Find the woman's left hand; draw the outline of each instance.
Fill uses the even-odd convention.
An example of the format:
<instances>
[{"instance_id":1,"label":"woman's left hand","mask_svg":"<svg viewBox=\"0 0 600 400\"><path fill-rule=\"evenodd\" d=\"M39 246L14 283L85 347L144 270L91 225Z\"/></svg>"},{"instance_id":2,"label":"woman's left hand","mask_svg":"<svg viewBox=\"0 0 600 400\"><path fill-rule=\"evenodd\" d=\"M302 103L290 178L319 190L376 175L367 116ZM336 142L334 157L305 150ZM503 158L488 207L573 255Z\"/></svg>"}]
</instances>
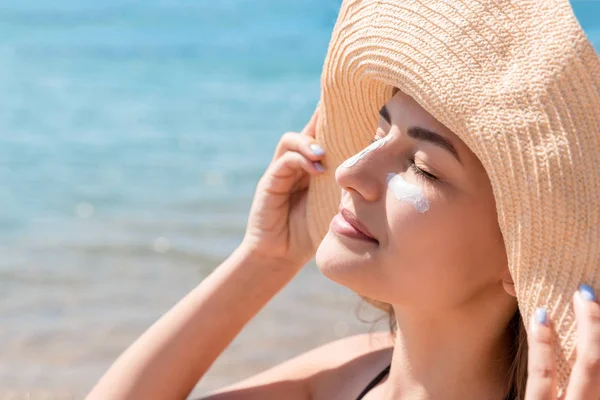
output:
<instances>
[{"instance_id":1,"label":"woman's left hand","mask_svg":"<svg viewBox=\"0 0 600 400\"><path fill-rule=\"evenodd\" d=\"M567 388L561 399L568 400L600 400L600 304L597 303L593 290L588 285L582 285L580 290L576 292L573 299L578 335L576 347L576 361L572 370ZM525 400L557 400L556 367L552 350L553 333L545 310L538 309L533 318L528 341L529 346L528 361L528 379Z\"/></svg>"}]
</instances>

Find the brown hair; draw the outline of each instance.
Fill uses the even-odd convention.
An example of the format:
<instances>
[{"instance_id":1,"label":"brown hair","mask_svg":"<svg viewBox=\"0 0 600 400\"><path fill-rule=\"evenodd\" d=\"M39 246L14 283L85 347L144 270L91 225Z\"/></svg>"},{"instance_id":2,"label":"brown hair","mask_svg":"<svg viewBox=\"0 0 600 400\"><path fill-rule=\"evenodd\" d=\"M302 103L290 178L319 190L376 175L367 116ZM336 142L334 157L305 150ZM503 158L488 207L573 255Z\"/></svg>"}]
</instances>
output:
<instances>
[{"instance_id":1,"label":"brown hair","mask_svg":"<svg viewBox=\"0 0 600 400\"><path fill-rule=\"evenodd\" d=\"M528 363L528 353L527 334L522 317L519 311L517 311L509 324L509 329L511 329L513 333L513 344L512 353L513 361L509 370L509 374L508 379L510 391L513 399L520 400L524 400L527 379Z\"/></svg>"},{"instance_id":2,"label":"brown hair","mask_svg":"<svg viewBox=\"0 0 600 400\"><path fill-rule=\"evenodd\" d=\"M517 311L509 323L508 328L511 333L512 339L511 357L513 360L508 372L508 394L507 399L524 400L527 377L528 347L526 331L521 314ZM390 334L394 334L397 328L395 316L393 308L391 304L380 302L367 298L362 297L366 302L383 311L387 314L389 323Z\"/></svg>"}]
</instances>

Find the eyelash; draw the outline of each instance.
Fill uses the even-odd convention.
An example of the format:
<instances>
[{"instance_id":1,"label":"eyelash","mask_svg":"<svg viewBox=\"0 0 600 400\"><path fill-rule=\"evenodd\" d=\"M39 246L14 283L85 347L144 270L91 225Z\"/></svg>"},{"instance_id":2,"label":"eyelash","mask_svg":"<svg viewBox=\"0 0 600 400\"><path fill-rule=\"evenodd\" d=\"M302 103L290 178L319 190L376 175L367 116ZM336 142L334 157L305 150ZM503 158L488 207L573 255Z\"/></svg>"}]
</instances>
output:
<instances>
[{"instance_id":1,"label":"eyelash","mask_svg":"<svg viewBox=\"0 0 600 400\"><path fill-rule=\"evenodd\" d=\"M434 182L438 180L439 179L435 176L423 170L417 166L414 159L410 159L410 168L416 175L425 179L429 181ZM371 142L372 143L382 139L382 138L375 137Z\"/></svg>"},{"instance_id":2,"label":"eyelash","mask_svg":"<svg viewBox=\"0 0 600 400\"><path fill-rule=\"evenodd\" d=\"M414 159L410 159L410 168L412 169L415 174L428 180L434 182L438 180L439 179L435 176L419 168L415 163Z\"/></svg>"}]
</instances>

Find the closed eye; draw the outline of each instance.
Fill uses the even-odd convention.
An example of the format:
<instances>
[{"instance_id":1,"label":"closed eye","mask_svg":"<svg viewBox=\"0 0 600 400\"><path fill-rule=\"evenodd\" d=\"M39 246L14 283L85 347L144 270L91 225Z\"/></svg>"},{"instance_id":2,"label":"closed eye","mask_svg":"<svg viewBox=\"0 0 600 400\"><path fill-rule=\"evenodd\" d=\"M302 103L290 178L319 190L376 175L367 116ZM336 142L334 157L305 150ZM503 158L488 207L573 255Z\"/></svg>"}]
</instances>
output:
<instances>
[{"instance_id":1,"label":"closed eye","mask_svg":"<svg viewBox=\"0 0 600 400\"><path fill-rule=\"evenodd\" d=\"M422 177L430 181L434 182L438 180L438 178L430 173L418 167L415 162L413 158L411 161L410 159L410 167L413 172L420 177Z\"/></svg>"},{"instance_id":2,"label":"closed eye","mask_svg":"<svg viewBox=\"0 0 600 400\"><path fill-rule=\"evenodd\" d=\"M433 182L438 181L438 178L434 175L422 169L417 166L414 159L410 159L410 168L414 174L415 173L418 176L426 179L429 181ZM371 141L371 143L374 143L384 138L386 136L380 137L375 136Z\"/></svg>"},{"instance_id":3,"label":"closed eye","mask_svg":"<svg viewBox=\"0 0 600 400\"><path fill-rule=\"evenodd\" d=\"M432 182L434 182L438 180L438 178L434 175L422 169L417 166L414 159L410 159L410 169L418 176L426 179ZM376 137L371 140L371 143L374 143L384 138L382 137Z\"/></svg>"}]
</instances>

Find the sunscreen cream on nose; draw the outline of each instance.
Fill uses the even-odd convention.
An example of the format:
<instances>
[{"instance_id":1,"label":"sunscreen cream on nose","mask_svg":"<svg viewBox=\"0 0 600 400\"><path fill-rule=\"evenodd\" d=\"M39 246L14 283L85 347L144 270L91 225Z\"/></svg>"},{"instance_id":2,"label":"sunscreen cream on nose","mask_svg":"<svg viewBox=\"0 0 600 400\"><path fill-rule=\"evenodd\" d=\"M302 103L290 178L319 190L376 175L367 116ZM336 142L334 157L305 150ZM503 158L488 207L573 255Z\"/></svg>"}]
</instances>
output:
<instances>
[{"instance_id":1,"label":"sunscreen cream on nose","mask_svg":"<svg viewBox=\"0 0 600 400\"><path fill-rule=\"evenodd\" d=\"M391 136L389 134L383 138L378 140L371 144L361 151L355 155L343 162L340 166L345 168L349 168L353 166L363 159L366 155L375 150L380 148L389 141Z\"/></svg>"},{"instance_id":2,"label":"sunscreen cream on nose","mask_svg":"<svg viewBox=\"0 0 600 400\"><path fill-rule=\"evenodd\" d=\"M408 183L403 177L395 173L387 173L386 178L389 190L391 191L398 200L407 202L412 204L415 209L420 213L426 212L429 208L429 202L418 186Z\"/></svg>"}]
</instances>

